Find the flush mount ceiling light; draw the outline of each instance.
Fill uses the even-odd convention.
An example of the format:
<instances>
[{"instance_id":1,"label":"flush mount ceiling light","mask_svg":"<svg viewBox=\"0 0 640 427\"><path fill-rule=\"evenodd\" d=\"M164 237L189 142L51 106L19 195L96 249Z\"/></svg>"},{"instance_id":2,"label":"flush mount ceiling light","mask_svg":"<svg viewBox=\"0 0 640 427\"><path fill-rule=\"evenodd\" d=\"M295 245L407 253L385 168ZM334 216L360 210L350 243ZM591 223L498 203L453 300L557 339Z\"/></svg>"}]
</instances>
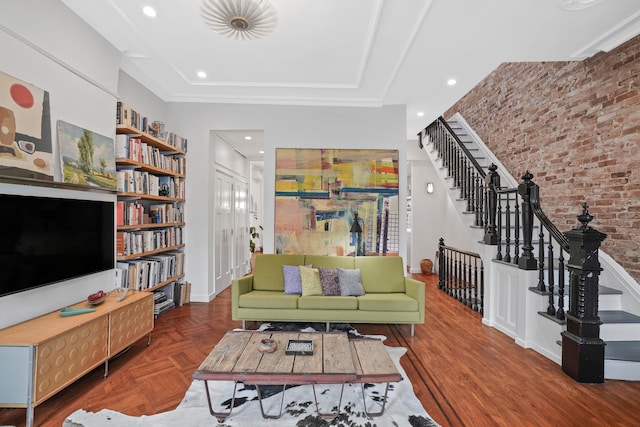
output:
<instances>
[{"instance_id":1,"label":"flush mount ceiling light","mask_svg":"<svg viewBox=\"0 0 640 427\"><path fill-rule=\"evenodd\" d=\"M584 9L594 5L601 2L603 0L557 0L557 3L560 8L565 10L572 11Z\"/></svg>"},{"instance_id":2,"label":"flush mount ceiling light","mask_svg":"<svg viewBox=\"0 0 640 427\"><path fill-rule=\"evenodd\" d=\"M238 40L248 40L257 39L268 35L275 29L278 19L276 10L273 7L267 0L202 0L201 15L204 22L208 26L214 31L226 37Z\"/></svg>"}]
</instances>

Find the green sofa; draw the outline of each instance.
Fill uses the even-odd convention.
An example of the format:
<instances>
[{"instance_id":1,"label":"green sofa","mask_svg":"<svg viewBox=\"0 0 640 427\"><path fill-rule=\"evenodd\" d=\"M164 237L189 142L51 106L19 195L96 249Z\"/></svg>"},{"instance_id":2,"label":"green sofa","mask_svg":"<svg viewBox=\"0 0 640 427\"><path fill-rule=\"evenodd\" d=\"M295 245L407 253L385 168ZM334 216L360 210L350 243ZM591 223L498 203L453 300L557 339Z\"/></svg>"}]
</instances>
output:
<instances>
[{"instance_id":1,"label":"green sofa","mask_svg":"<svg viewBox=\"0 0 640 427\"><path fill-rule=\"evenodd\" d=\"M425 321L425 294L424 283L410 278L405 277L402 258L395 256L370 256L355 257L288 254L262 254L257 256L253 273L232 281L232 320L243 320L243 328L246 321L313 322L325 322L328 329L329 323L381 323L410 324L412 337L414 334L414 325ZM365 294L360 296L306 296L284 293L284 282L283 265L321 267L330 268L359 269Z\"/></svg>"}]
</instances>

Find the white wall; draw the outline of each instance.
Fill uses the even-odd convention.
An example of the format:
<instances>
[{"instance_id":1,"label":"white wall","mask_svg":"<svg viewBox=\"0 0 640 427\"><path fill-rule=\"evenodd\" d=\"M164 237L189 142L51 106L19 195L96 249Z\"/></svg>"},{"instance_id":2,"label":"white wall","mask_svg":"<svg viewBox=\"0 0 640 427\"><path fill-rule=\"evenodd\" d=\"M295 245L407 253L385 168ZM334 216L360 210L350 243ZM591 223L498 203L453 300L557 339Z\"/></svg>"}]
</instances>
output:
<instances>
[{"instance_id":1,"label":"white wall","mask_svg":"<svg viewBox=\"0 0 640 427\"><path fill-rule=\"evenodd\" d=\"M152 121L160 121L165 122L166 130L173 131L170 123L166 123L166 103L160 98L139 83L126 73L120 70L118 76L118 95L119 99L127 104L136 111L146 116Z\"/></svg>"},{"instance_id":2,"label":"white wall","mask_svg":"<svg viewBox=\"0 0 640 427\"><path fill-rule=\"evenodd\" d=\"M3 3L0 18L0 44L2 52L0 56L0 71L33 84L50 92L50 101L55 177L56 182L61 180L61 167L56 134L56 120L62 120L113 138L117 80L120 57L116 50L59 2L44 0L23 0ZM13 324L85 299L87 295L101 289L113 288L114 272L105 272L0 298L0 328ZM116 195L33 186L26 186L0 183L0 192L10 194L24 194L55 197L105 200L114 201Z\"/></svg>"},{"instance_id":3,"label":"white wall","mask_svg":"<svg viewBox=\"0 0 640 427\"><path fill-rule=\"evenodd\" d=\"M273 225L274 221L275 173L275 148L351 148L398 149L400 164L400 200L406 200L406 183L405 110L403 106L395 106L379 108L345 108L219 104L169 103L167 107L167 120L177 126L176 131L189 139L186 220L186 277L192 284L192 299L196 301L209 301L216 292L207 267L214 254L212 245L208 243L212 233L213 213L210 205L203 203L204 198L211 198L213 194L209 178L212 158L209 135L211 130L264 129L265 144L264 170L263 241L265 253L273 252L274 244ZM406 217L400 216L400 255L404 256L406 245Z\"/></svg>"}]
</instances>

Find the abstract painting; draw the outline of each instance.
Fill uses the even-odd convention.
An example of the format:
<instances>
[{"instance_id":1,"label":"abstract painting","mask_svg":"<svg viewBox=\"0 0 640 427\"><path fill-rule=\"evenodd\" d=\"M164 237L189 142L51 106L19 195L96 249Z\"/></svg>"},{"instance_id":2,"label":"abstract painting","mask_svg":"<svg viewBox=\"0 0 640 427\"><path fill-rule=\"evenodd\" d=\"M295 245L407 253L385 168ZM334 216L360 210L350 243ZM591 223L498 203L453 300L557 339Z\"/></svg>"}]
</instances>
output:
<instances>
[{"instance_id":1,"label":"abstract painting","mask_svg":"<svg viewBox=\"0 0 640 427\"><path fill-rule=\"evenodd\" d=\"M63 173L63 182L107 189L116 189L115 149L113 139L63 121L57 120L57 134L61 152Z\"/></svg>"},{"instance_id":2,"label":"abstract painting","mask_svg":"<svg viewBox=\"0 0 640 427\"><path fill-rule=\"evenodd\" d=\"M326 255L380 255L397 254L399 233L398 174L398 150L357 149L276 149L275 202L275 252Z\"/></svg>"},{"instance_id":3,"label":"abstract painting","mask_svg":"<svg viewBox=\"0 0 640 427\"><path fill-rule=\"evenodd\" d=\"M53 181L54 174L51 135L51 125L49 99L49 93L37 87L4 73L0 72L0 175L49 181Z\"/></svg>"}]
</instances>

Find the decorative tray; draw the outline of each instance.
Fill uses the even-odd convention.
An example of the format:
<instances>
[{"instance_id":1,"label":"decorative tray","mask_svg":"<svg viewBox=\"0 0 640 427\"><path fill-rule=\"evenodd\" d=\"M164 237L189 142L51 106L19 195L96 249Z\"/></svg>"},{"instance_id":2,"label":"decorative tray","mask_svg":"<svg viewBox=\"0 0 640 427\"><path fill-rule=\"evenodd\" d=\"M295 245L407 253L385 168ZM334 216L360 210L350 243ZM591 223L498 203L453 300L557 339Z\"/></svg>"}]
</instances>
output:
<instances>
[{"instance_id":1,"label":"decorative tray","mask_svg":"<svg viewBox=\"0 0 640 427\"><path fill-rule=\"evenodd\" d=\"M285 351L285 355L313 355L314 351L314 346L312 340L289 339L286 346Z\"/></svg>"}]
</instances>

